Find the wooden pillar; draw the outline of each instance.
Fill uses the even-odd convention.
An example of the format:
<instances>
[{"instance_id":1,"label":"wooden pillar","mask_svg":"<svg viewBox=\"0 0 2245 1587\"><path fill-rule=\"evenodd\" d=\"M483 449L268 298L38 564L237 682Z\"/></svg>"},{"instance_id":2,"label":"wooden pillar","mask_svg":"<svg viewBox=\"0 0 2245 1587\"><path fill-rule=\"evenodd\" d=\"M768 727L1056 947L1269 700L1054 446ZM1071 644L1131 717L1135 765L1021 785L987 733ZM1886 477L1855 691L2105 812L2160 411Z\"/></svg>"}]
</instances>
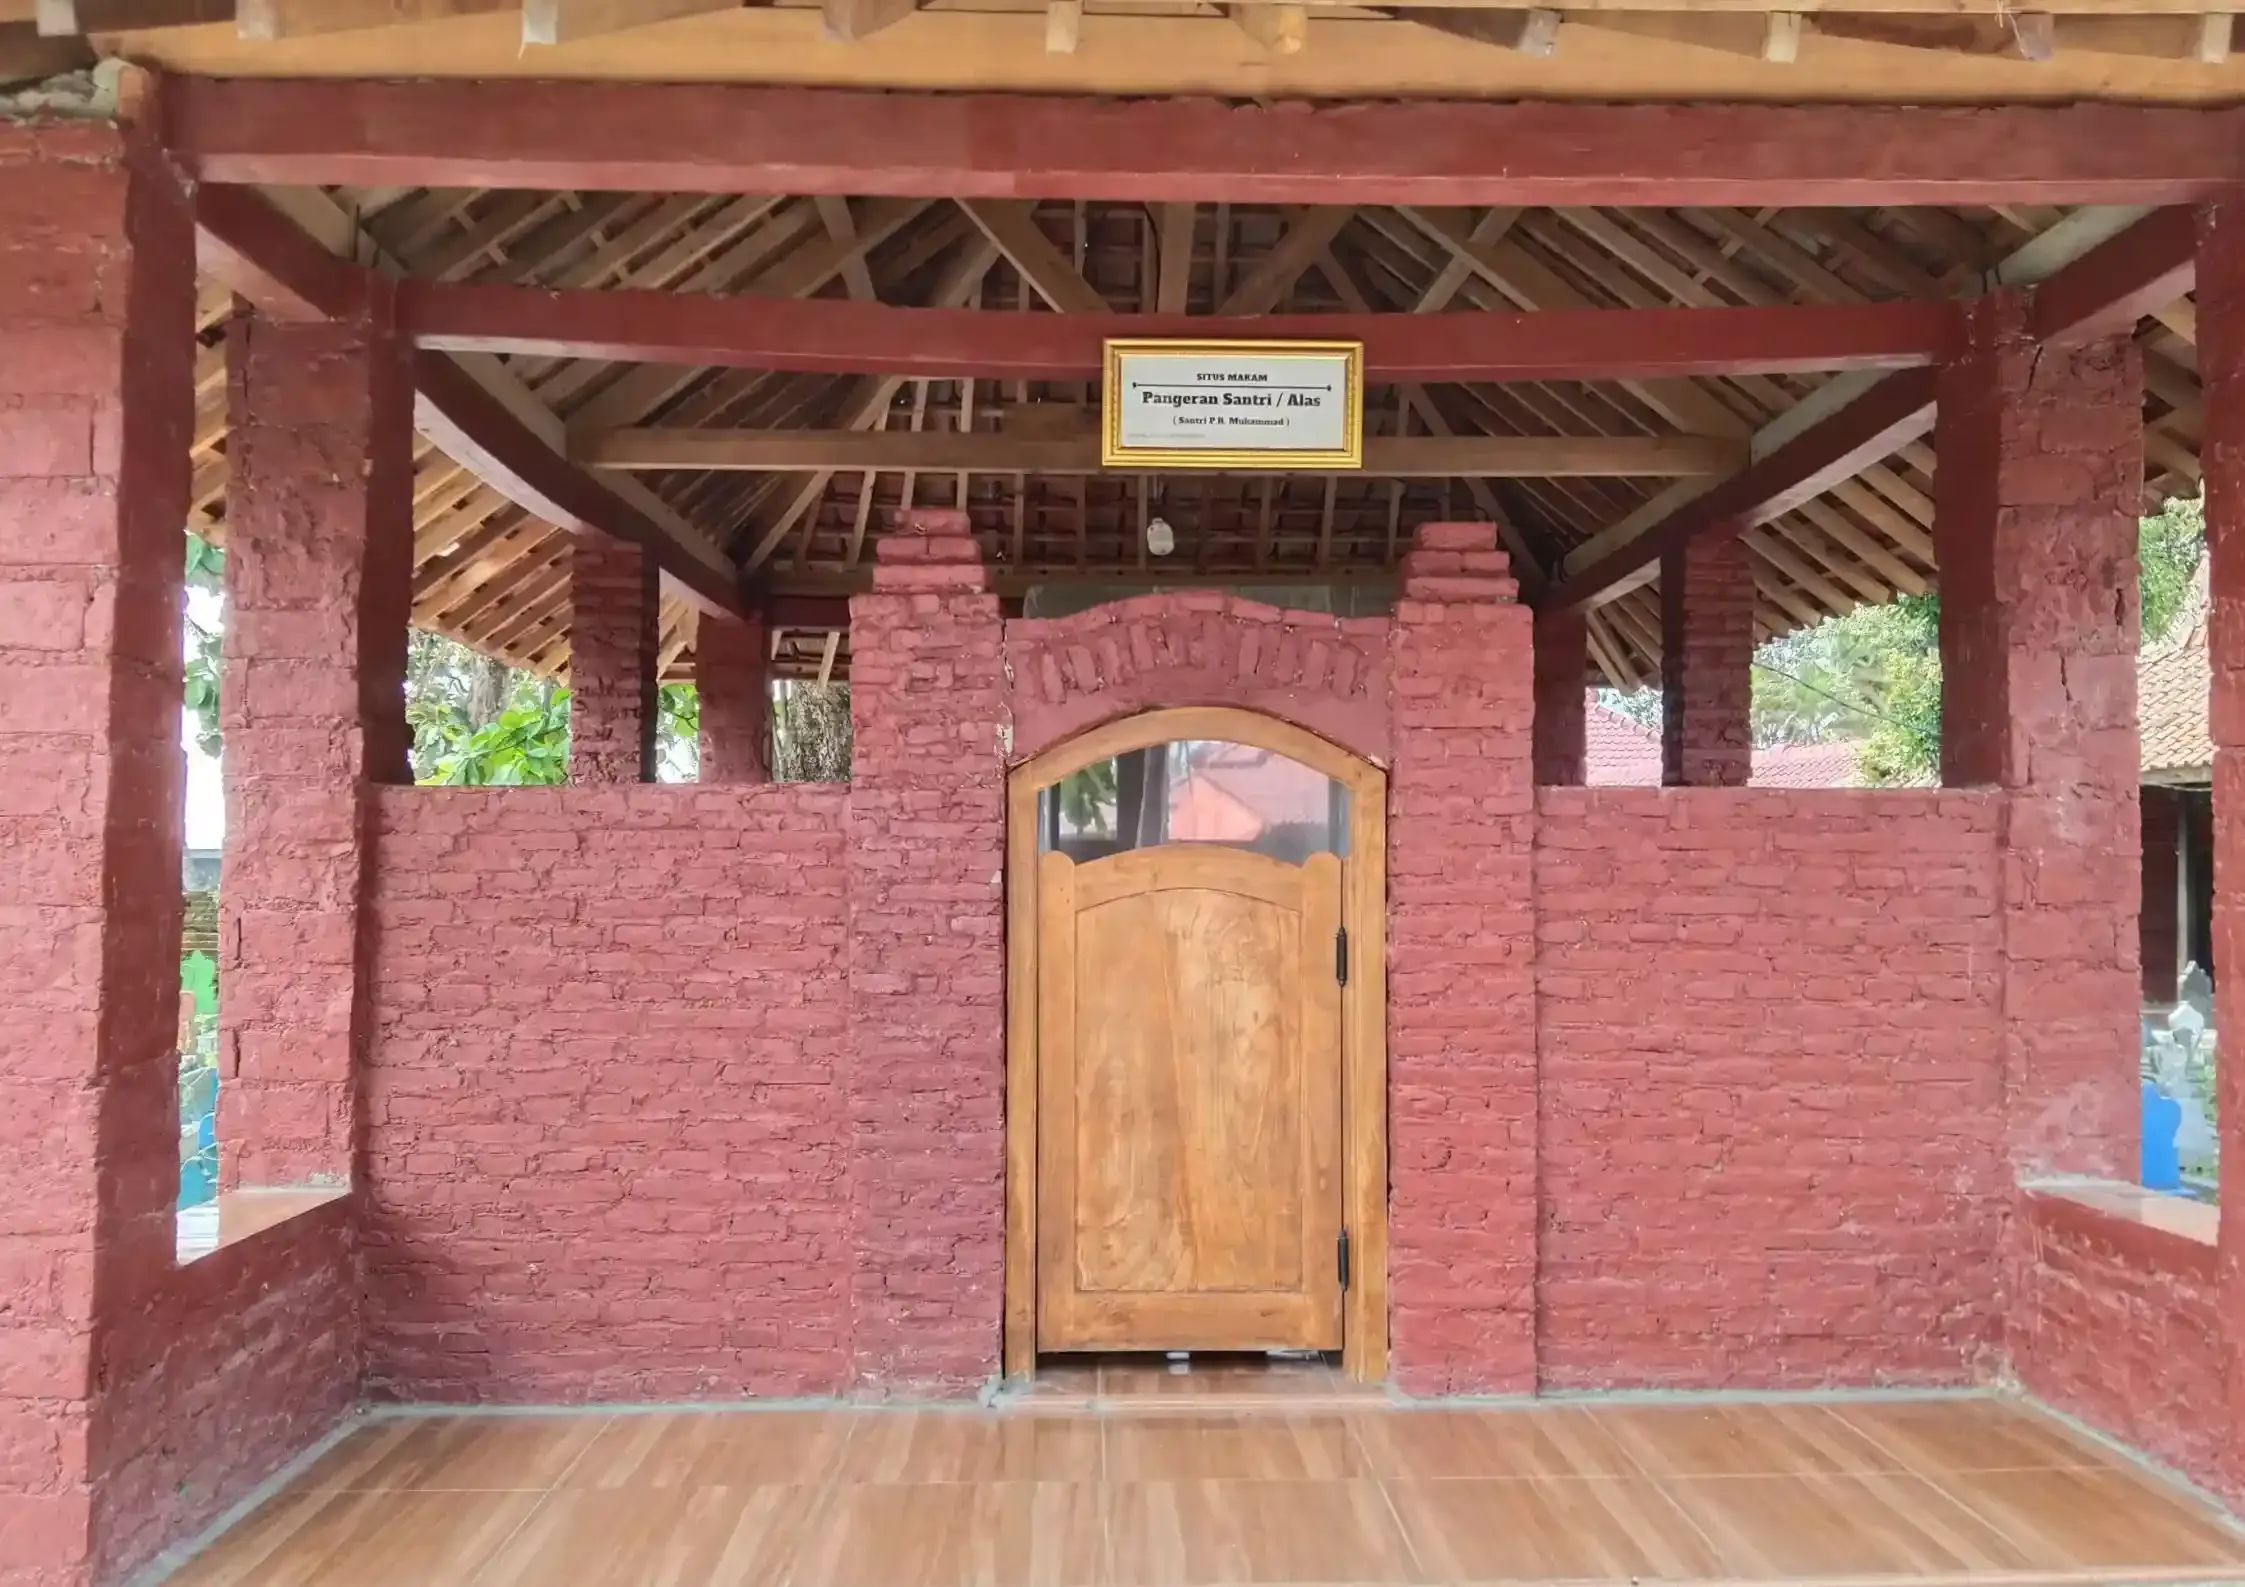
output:
<instances>
[{"instance_id":1,"label":"wooden pillar","mask_svg":"<svg viewBox=\"0 0 2245 1587\"><path fill-rule=\"evenodd\" d=\"M2002 292L1973 305L1966 351L1942 371L1939 396L1936 545L1942 574L1943 774L1949 785L1997 785L2009 794L2005 850L2005 1024L2009 1155L2017 1173L2134 1177L2138 1136L2140 843L2135 695L2139 623L2137 541L2142 482L2141 372L2135 347L2125 339L2075 347L2039 346L2028 340L2020 297Z\"/></svg>"},{"instance_id":2,"label":"wooden pillar","mask_svg":"<svg viewBox=\"0 0 2245 1587\"><path fill-rule=\"evenodd\" d=\"M2220 1054L2216 1108L2223 1164L2217 1271L2219 1313L2224 1320L2231 1482L2245 1483L2245 1403L2245 1060L2245 936L2245 204L2221 203L2201 211L2198 259L2199 364L2203 390L2202 459L2210 598L2210 732L2215 748L2212 807L2214 873L2213 952Z\"/></svg>"},{"instance_id":3,"label":"wooden pillar","mask_svg":"<svg viewBox=\"0 0 2245 1587\"><path fill-rule=\"evenodd\" d=\"M577 784L645 783L655 780L658 670L659 582L655 560L638 547L587 535L571 547L570 714L570 782Z\"/></svg>"},{"instance_id":4,"label":"wooden pillar","mask_svg":"<svg viewBox=\"0 0 2245 1587\"><path fill-rule=\"evenodd\" d=\"M694 647L699 713L699 781L714 784L761 784L771 780L771 728L770 633L761 619L745 622L706 612L699 617Z\"/></svg>"},{"instance_id":5,"label":"wooden pillar","mask_svg":"<svg viewBox=\"0 0 2245 1587\"><path fill-rule=\"evenodd\" d=\"M1751 777L1751 672L1755 594L1749 552L1738 534L1703 535L1663 558L1660 584L1662 621L1663 785L1692 787L1744 786Z\"/></svg>"},{"instance_id":6,"label":"wooden pillar","mask_svg":"<svg viewBox=\"0 0 2245 1587\"><path fill-rule=\"evenodd\" d=\"M370 782L411 782L403 693L411 596L412 420L411 348L379 315L354 323L284 324L241 314L229 329L228 616L222 693L228 831L220 892L222 1185L350 1182L357 1131L357 1067L365 1060L371 993L361 910L370 865Z\"/></svg>"},{"instance_id":7,"label":"wooden pillar","mask_svg":"<svg viewBox=\"0 0 2245 1587\"><path fill-rule=\"evenodd\" d=\"M1534 775L1537 785L1581 786L1585 776L1588 647L1586 615L1580 611L1539 617L1534 622Z\"/></svg>"},{"instance_id":8,"label":"wooden pillar","mask_svg":"<svg viewBox=\"0 0 2245 1587\"><path fill-rule=\"evenodd\" d=\"M2172 787L2145 786L2141 791L2142 860L2141 873L2140 959L2142 994L2146 1003L2171 1003L2176 999L2185 947L2183 926L2184 900L2183 870L2185 797Z\"/></svg>"}]
</instances>

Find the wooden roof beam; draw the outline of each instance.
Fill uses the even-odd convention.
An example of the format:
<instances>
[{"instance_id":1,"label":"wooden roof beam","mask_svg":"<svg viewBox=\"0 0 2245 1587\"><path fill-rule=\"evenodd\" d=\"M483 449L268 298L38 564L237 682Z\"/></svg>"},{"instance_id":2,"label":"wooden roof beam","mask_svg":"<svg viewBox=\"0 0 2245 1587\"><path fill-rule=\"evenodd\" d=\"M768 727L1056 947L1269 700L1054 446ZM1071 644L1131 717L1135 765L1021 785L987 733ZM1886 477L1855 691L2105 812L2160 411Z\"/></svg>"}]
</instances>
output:
<instances>
[{"instance_id":1,"label":"wooden roof beam","mask_svg":"<svg viewBox=\"0 0 2245 1587\"><path fill-rule=\"evenodd\" d=\"M1929 430L1933 424L1936 377L1932 370L1918 370L1887 378L1828 418L1776 446L1739 473L1686 500L1669 502L1646 524L1625 523L1594 538L1568 556L1562 574L1537 609L1564 612L1595 603L1658 564L1664 554L1703 534L1753 528L1791 511Z\"/></svg>"},{"instance_id":2,"label":"wooden roof beam","mask_svg":"<svg viewBox=\"0 0 2245 1587\"><path fill-rule=\"evenodd\" d=\"M643 547L668 579L709 609L738 613L738 573L721 553L637 482L608 485L566 459L560 421L495 359L475 355L463 360L424 351L415 359L416 427L465 467L529 512L576 532L597 533ZM210 267L230 272L245 295L327 318L356 314L371 297L375 272L332 255L313 236L284 217L259 195L205 184L194 193L199 256Z\"/></svg>"},{"instance_id":3,"label":"wooden roof beam","mask_svg":"<svg viewBox=\"0 0 2245 1587\"><path fill-rule=\"evenodd\" d=\"M1033 204L961 199L959 205L1016 269L1054 309L1064 314L1100 314L1107 310L1106 300L1065 257L1036 224Z\"/></svg>"},{"instance_id":4,"label":"wooden roof beam","mask_svg":"<svg viewBox=\"0 0 2245 1587\"><path fill-rule=\"evenodd\" d=\"M166 84L165 141L184 170L202 180L270 185L443 186L625 191L881 194L1019 202L1024 195L1165 201L1444 205L1930 205L2196 202L2245 184L2245 108L2179 109L2096 103L1985 108L1416 101L1334 106L773 88L764 86L533 80L325 81L183 75Z\"/></svg>"},{"instance_id":5,"label":"wooden roof beam","mask_svg":"<svg viewBox=\"0 0 2245 1587\"><path fill-rule=\"evenodd\" d=\"M1050 315L944 308L907 308L830 299L700 298L627 291L568 293L507 286L403 282L399 287L401 320L422 346L434 349L827 373L882 373L916 378L1095 379L1107 338L1222 334L1223 319L1078 311ZM1766 308L1574 310L1521 314L1261 316L1238 325L1260 337L1363 340L1369 379L1435 382L1674 377L1735 373L1909 368L1935 362L1955 348L1961 313L1954 303L1899 302Z\"/></svg>"},{"instance_id":6,"label":"wooden roof beam","mask_svg":"<svg viewBox=\"0 0 2245 1587\"><path fill-rule=\"evenodd\" d=\"M1078 475L1103 473L1096 433L1060 437L948 431L666 429L641 427L571 435L571 458L595 469L814 472L899 472ZM1572 437L1457 435L1367 437L1362 470L1330 470L1373 478L1548 478L1590 476L1677 477L1731 473L1746 461L1746 446L1736 441L1698 436ZM1251 465L1232 472L1257 473Z\"/></svg>"},{"instance_id":7,"label":"wooden roof beam","mask_svg":"<svg viewBox=\"0 0 2245 1587\"><path fill-rule=\"evenodd\" d=\"M2193 290L2196 264L2196 215L2189 206L2169 206L2155 211L2063 267L2034 287L2028 329L2039 341L2058 342L2085 341L2131 332L2140 320L2163 309Z\"/></svg>"},{"instance_id":8,"label":"wooden roof beam","mask_svg":"<svg viewBox=\"0 0 2245 1587\"><path fill-rule=\"evenodd\" d=\"M566 45L671 20L736 8L740 0L522 0L522 42L525 47Z\"/></svg>"}]
</instances>

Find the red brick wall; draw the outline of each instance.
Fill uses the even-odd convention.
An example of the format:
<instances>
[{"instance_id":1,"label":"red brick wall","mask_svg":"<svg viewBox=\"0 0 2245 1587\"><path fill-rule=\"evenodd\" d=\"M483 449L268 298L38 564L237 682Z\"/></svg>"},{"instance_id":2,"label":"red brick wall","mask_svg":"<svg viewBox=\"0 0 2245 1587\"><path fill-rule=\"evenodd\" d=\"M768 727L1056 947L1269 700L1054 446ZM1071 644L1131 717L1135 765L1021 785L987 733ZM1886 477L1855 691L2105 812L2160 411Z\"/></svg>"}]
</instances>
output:
<instances>
[{"instance_id":1,"label":"red brick wall","mask_svg":"<svg viewBox=\"0 0 2245 1587\"><path fill-rule=\"evenodd\" d=\"M872 592L852 598L853 779L849 790L849 1077L847 1103L853 1376L862 1393L956 1393L984 1384L999 1371L1002 1296L1004 1032L1003 869L1005 690L1000 616L962 513L910 512L880 542Z\"/></svg>"},{"instance_id":2,"label":"red brick wall","mask_svg":"<svg viewBox=\"0 0 2245 1587\"><path fill-rule=\"evenodd\" d=\"M2009 1311L2013 1374L2028 1392L2181 1471L2236 1503L2245 1500L2245 1439L2223 1415L2223 1343L2214 1248L2170 1232L2152 1229L2057 1196L2020 1192L2016 1213L2022 1258Z\"/></svg>"},{"instance_id":3,"label":"red brick wall","mask_svg":"<svg viewBox=\"0 0 2245 1587\"><path fill-rule=\"evenodd\" d=\"M579 784L643 783L654 779L657 726L659 587L655 562L636 547L586 535L570 548L571 627L570 780Z\"/></svg>"},{"instance_id":4,"label":"red brick wall","mask_svg":"<svg viewBox=\"0 0 2245 1587\"><path fill-rule=\"evenodd\" d=\"M1540 789L1536 848L1537 1006L1542 1144L1541 1370L1546 1387L1773 1387L1973 1380L1996 1362L1998 1243L2009 1179L2003 1159L1997 796L1964 793Z\"/></svg>"},{"instance_id":5,"label":"red brick wall","mask_svg":"<svg viewBox=\"0 0 2245 1587\"><path fill-rule=\"evenodd\" d=\"M1403 587L1390 635L1394 754L1390 785L1388 962L1391 1221L1389 1286L1392 1379L1412 1393L1528 1392L1534 1385L1536 1127L1532 900L1531 625L1490 525L1423 525L1405 561Z\"/></svg>"},{"instance_id":6,"label":"red brick wall","mask_svg":"<svg viewBox=\"0 0 2245 1587\"><path fill-rule=\"evenodd\" d=\"M372 1397L419 1400L552 1401L714 1398L837 1391L846 1383L844 805L841 788L794 785L753 788L381 789L375 898L378 1036L367 1081L367 1390Z\"/></svg>"},{"instance_id":7,"label":"red brick wall","mask_svg":"<svg viewBox=\"0 0 2245 1587\"><path fill-rule=\"evenodd\" d=\"M1169 706L1226 705L1260 711L1308 729L1365 758L1385 763L1390 747L1385 647L1387 619L1342 619L1276 608L1211 590L1138 596L1059 619L1017 620L1004 625L1014 759L1022 760L1101 722Z\"/></svg>"},{"instance_id":8,"label":"red brick wall","mask_svg":"<svg viewBox=\"0 0 2245 1587\"><path fill-rule=\"evenodd\" d=\"M166 1547L186 1539L329 1430L357 1403L360 1370L359 1295L348 1202L338 1200L177 1268L122 1312L104 1347L101 1372L110 1389L97 1401L96 1582L118 1581Z\"/></svg>"},{"instance_id":9,"label":"red brick wall","mask_svg":"<svg viewBox=\"0 0 2245 1587\"><path fill-rule=\"evenodd\" d=\"M1663 783L1670 786L1735 787L1747 785L1751 772L1751 673L1756 595L1750 551L1740 535L1705 536L1663 557L1660 586L1662 629Z\"/></svg>"}]
</instances>

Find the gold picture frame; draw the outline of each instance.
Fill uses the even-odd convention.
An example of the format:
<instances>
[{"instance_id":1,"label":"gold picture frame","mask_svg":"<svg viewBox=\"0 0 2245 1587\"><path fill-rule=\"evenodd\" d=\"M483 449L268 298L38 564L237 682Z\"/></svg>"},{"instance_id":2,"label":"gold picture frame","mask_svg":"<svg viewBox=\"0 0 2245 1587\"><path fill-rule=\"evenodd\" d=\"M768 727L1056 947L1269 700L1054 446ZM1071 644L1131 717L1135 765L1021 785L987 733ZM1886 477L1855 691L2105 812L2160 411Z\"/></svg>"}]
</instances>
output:
<instances>
[{"instance_id":1,"label":"gold picture frame","mask_svg":"<svg viewBox=\"0 0 2245 1587\"><path fill-rule=\"evenodd\" d=\"M1336 472L1363 468L1363 344L1359 341L1260 341L1239 339L1138 338L1107 340L1103 345L1102 416L1102 468L1125 470L1169 469ZM1148 355L1171 357L1247 357L1259 360L1300 359L1342 363L1344 445L1336 448L1180 448L1125 444L1122 433L1125 360Z\"/></svg>"}]
</instances>

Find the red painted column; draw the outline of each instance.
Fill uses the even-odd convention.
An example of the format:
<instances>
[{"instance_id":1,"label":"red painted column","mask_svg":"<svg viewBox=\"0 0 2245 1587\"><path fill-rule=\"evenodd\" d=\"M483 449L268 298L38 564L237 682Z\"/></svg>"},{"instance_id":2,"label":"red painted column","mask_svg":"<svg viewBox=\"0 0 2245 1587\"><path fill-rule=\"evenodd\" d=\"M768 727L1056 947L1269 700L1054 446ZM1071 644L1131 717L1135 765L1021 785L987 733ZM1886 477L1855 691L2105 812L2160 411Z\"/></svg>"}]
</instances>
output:
<instances>
[{"instance_id":1,"label":"red painted column","mask_svg":"<svg viewBox=\"0 0 2245 1587\"><path fill-rule=\"evenodd\" d=\"M2005 866L2007 1132L2012 1166L2021 1176L2063 1173L2134 1177L2138 1134L2140 848L2135 683L2139 628L2137 542L2142 483L2141 372L2136 351L2126 340L2075 348L2037 347L2026 338L2020 297L2002 292L1972 307L1968 350L1942 372L1939 400L1936 546L1942 574L1943 777L1950 785L1993 784L2010 791Z\"/></svg>"},{"instance_id":2,"label":"red painted column","mask_svg":"<svg viewBox=\"0 0 2245 1587\"><path fill-rule=\"evenodd\" d=\"M655 780L659 619L659 577L653 559L637 547L587 535L571 547L570 781L577 784L643 783Z\"/></svg>"},{"instance_id":3,"label":"red painted column","mask_svg":"<svg viewBox=\"0 0 2245 1587\"><path fill-rule=\"evenodd\" d=\"M1390 636L1393 753L1389 795L1390 1318L1392 1380L1412 1393L1532 1392L1536 1383L1537 1127L1532 860L1534 808L1531 624L1490 524L1422 525L1407 556Z\"/></svg>"},{"instance_id":4,"label":"red painted column","mask_svg":"<svg viewBox=\"0 0 2245 1587\"><path fill-rule=\"evenodd\" d=\"M771 696L769 630L762 621L744 622L704 612L697 621L695 662L699 712L699 781L716 784L759 784L771 781Z\"/></svg>"},{"instance_id":5,"label":"red painted column","mask_svg":"<svg viewBox=\"0 0 2245 1587\"><path fill-rule=\"evenodd\" d=\"M411 347L379 315L354 323L284 324L242 314L229 330L228 616L222 701L228 823L221 883L221 1071L219 1132L224 1185L350 1182L356 1146L358 1083L369 1036L369 944L362 917L370 861L371 783L411 781L403 693L412 581Z\"/></svg>"},{"instance_id":6,"label":"red painted column","mask_svg":"<svg viewBox=\"0 0 2245 1587\"><path fill-rule=\"evenodd\" d=\"M1536 618L1533 631L1535 692L1533 733L1534 779L1538 785L1580 786L1584 782L1586 749L1587 623L1580 612Z\"/></svg>"},{"instance_id":7,"label":"red painted column","mask_svg":"<svg viewBox=\"0 0 2245 1587\"><path fill-rule=\"evenodd\" d=\"M187 213L161 176L129 159L116 127L0 123L0 852L0 961L12 969L0 1009L0 1062L12 1141L0 1182L0 1578L15 1587L72 1587L87 1580L99 1521L92 1463L103 1461L97 1360L128 1308L169 1275L178 1178L176 1068L183 762L180 748L182 567L193 407L194 245Z\"/></svg>"},{"instance_id":8,"label":"red painted column","mask_svg":"<svg viewBox=\"0 0 2245 1587\"><path fill-rule=\"evenodd\" d=\"M2199 315L2199 364L2203 394L2202 460L2210 595L2210 732L2215 748L2213 791L2214 888L2212 953L2217 1003L2216 1031L2245 1033L2245 205L2224 202L2201 211L2196 298ZM2245 1489L2245 1357L2245 1137L2245 1042L2245 1035L2221 1038L2216 1112L2223 1160L2217 1277L2227 1388L2231 1488Z\"/></svg>"},{"instance_id":9,"label":"red painted column","mask_svg":"<svg viewBox=\"0 0 2245 1587\"><path fill-rule=\"evenodd\" d=\"M1755 594L1749 549L1738 535L1704 536L1663 558L1661 574L1664 786L1746 786L1751 776L1751 666L1754 643Z\"/></svg>"},{"instance_id":10,"label":"red painted column","mask_svg":"<svg viewBox=\"0 0 2245 1587\"><path fill-rule=\"evenodd\" d=\"M999 1371L1003 1268L1004 977L1002 895L1006 712L1000 612L963 513L912 511L879 543L872 592L851 599L853 770L851 785L849 1174L854 1372L862 1392L964 1393Z\"/></svg>"}]
</instances>

